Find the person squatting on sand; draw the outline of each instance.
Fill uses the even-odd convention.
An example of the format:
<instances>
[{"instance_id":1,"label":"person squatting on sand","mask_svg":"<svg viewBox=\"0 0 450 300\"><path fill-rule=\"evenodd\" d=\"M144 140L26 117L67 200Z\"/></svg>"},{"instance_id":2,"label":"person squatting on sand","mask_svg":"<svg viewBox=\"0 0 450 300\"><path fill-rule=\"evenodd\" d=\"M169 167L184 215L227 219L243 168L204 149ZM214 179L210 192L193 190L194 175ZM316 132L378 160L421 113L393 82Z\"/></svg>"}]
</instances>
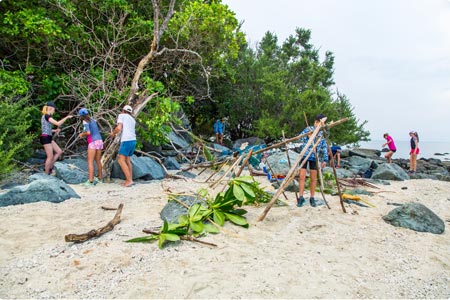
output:
<instances>
[{"instance_id":1,"label":"person squatting on sand","mask_svg":"<svg viewBox=\"0 0 450 300\"><path fill-rule=\"evenodd\" d=\"M53 132L56 136L60 131L59 127L68 119L72 118L72 115L68 115L62 119L58 121L52 117L56 110L56 106L53 101L49 101L42 109L42 113L41 122L42 132L40 136L40 141L43 146L46 153L45 169L45 173L50 175L52 173L55 163L63 152L61 149L53 139ZM57 126L57 129L52 129L52 125Z\"/></svg>"},{"instance_id":2,"label":"person squatting on sand","mask_svg":"<svg viewBox=\"0 0 450 300\"><path fill-rule=\"evenodd\" d=\"M388 163L392 163L392 159L391 158L393 154L397 151L393 138L387 133L386 133L382 136L386 139L386 143L385 143L381 146L384 147L387 145L389 149L388 153L383 156L387 159Z\"/></svg>"},{"instance_id":3,"label":"person squatting on sand","mask_svg":"<svg viewBox=\"0 0 450 300\"><path fill-rule=\"evenodd\" d=\"M411 150L410 151L410 167L409 172L413 174L417 173L416 172L417 164L417 155L418 155L420 151L419 146L419 140L418 133L415 131L410 131L409 134L411 138L410 141Z\"/></svg>"},{"instance_id":4,"label":"person squatting on sand","mask_svg":"<svg viewBox=\"0 0 450 300\"><path fill-rule=\"evenodd\" d=\"M88 147L87 151L88 175L88 180L82 185L89 186L87 187L93 186L97 183L102 181L102 173L101 154L103 147L103 142L96 120L90 117L89 112L86 108L81 108L78 114L82 120L83 126L83 132L79 134L79 138L87 137ZM97 178L94 177L94 159L97 165L98 173Z\"/></svg>"},{"instance_id":5,"label":"person squatting on sand","mask_svg":"<svg viewBox=\"0 0 450 300\"><path fill-rule=\"evenodd\" d=\"M122 113L118 117L117 121L117 125L113 131L109 136L113 137L121 131L121 142L118 154L118 162L125 176L125 181L120 185L127 187L133 185L132 176L132 170L131 157L134 152L136 144L136 138L135 127L136 123L135 119L131 116L132 111L132 107L126 104L123 108Z\"/></svg>"},{"instance_id":6,"label":"person squatting on sand","mask_svg":"<svg viewBox=\"0 0 450 300\"><path fill-rule=\"evenodd\" d=\"M316 207L316 203L314 198L317 178L317 164L316 160L317 158L319 162L322 161L321 165L318 167L324 168L328 160L328 156L327 145L325 139L321 139L321 140L317 146L315 153L312 149L314 144L322 137L322 131L319 131L312 144L309 146L302 159L301 162L304 161L311 151L313 151L309 157L307 161L302 167L299 172L299 190L300 196L297 200L297 206L301 207L305 205L306 201L303 196L305 186L306 176L307 167L309 166L310 174L310 204L312 207ZM315 117L314 126L309 126L304 129L300 134L305 134L309 133L308 135L301 138L300 141L302 144L306 144L310 136L316 127L321 125L321 120L327 117L323 114L320 114ZM316 153L320 157L316 158Z\"/></svg>"}]
</instances>

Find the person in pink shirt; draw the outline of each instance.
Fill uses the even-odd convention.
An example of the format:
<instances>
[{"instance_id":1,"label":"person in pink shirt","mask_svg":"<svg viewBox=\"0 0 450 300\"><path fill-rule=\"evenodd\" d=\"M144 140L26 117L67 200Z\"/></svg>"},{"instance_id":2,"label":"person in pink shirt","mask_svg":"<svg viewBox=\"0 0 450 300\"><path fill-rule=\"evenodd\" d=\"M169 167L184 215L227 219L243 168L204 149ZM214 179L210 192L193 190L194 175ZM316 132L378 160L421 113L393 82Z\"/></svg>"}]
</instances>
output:
<instances>
[{"instance_id":1,"label":"person in pink shirt","mask_svg":"<svg viewBox=\"0 0 450 300\"><path fill-rule=\"evenodd\" d=\"M388 146L389 150L385 157L387 159L388 163L392 163L392 159L391 158L392 156L396 151L397 150L393 139L388 133L386 133L382 136L386 139L386 143L383 144L382 147Z\"/></svg>"}]
</instances>

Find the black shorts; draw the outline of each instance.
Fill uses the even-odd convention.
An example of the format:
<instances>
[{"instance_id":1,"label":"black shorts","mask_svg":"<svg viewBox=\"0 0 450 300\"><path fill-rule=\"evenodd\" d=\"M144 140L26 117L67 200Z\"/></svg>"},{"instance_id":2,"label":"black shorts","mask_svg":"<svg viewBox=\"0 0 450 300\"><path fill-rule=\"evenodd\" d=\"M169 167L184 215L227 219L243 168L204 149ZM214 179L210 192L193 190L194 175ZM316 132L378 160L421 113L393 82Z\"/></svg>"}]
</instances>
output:
<instances>
[{"instance_id":1,"label":"black shorts","mask_svg":"<svg viewBox=\"0 0 450 300\"><path fill-rule=\"evenodd\" d=\"M312 170L317 170L317 165L316 161L307 160L305 164L302 167L302 169L307 169L307 168L309 164L309 169Z\"/></svg>"},{"instance_id":2,"label":"black shorts","mask_svg":"<svg viewBox=\"0 0 450 300\"><path fill-rule=\"evenodd\" d=\"M50 135L41 135L40 137L40 141L42 145L49 144L53 143L52 142L52 136Z\"/></svg>"}]
</instances>

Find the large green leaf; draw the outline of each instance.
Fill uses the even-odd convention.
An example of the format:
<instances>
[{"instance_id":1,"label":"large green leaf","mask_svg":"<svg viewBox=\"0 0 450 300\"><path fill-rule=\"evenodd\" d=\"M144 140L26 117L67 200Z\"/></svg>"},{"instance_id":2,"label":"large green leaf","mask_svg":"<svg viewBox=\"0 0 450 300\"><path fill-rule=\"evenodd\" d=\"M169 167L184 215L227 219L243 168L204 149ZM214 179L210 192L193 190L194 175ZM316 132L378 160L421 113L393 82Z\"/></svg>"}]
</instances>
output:
<instances>
[{"instance_id":1,"label":"large green leaf","mask_svg":"<svg viewBox=\"0 0 450 300\"><path fill-rule=\"evenodd\" d=\"M243 190L239 185L235 184L233 186L233 194L238 200L243 201L245 200L245 195Z\"/></svg>"},{"instance_id":2,"label":"large green leaf","mask_svg":"<svg viewBox=\"0 0 450 300\"><path fill-rule=\"evenodd\" d=\"M234 224L239 225L244 227L248 227L248 223L246 219L244 217L228 213L224 213L227 219L234 223Z\"/></svg>"},{"instance_id":3,"label":"large green leaf","mask_svg":"<svg viewBox=\"0 0 450 300\"><path fill-rule=\"evenodd\" d=\"M206 223L208 224L204 224L204 230L209 233L213 233L213 234L221 232L220 231L220 229L216 226L212 224Z\"/></svg>"},{"instance_id":4,"label":"large green leaf","mask_svg":"<svg viewBox=\"0 0 450 300\"><path fill-rule=\"evenodd\" d=\"M158 235L149 235L151 236L147 236L135 238L125 241L128 242L144 242L144 243L153 241L157 239L158 237Z\"/></svg>"},{"instance_id":5,"label":"large green leaf","mask_svg":"<svg viewBox=\"0 0 450 300\"><path fill-rule=\"evenodd\" d=\"M204 224L200 221L196 222L192 222L191 220L190 224L190 228L195 232L199 233L203 231L204 229Z\"/></svg>"},{"instance_id":6,"label":"large green leaf","mask_svg":"<svg viewBox=\"0 0 450 300\"><path fill-rule=\"evenodd\" d=\"M176 234L166 233L164 234L163 234L168 241L179 241L180 239L180 237Z\"/></svg>"},{"instance_id":7,"label":"large green leaf","mask_svg":"<svg viewBox=\"0 0 450 300\"><path fill-rule=\"evenodd\" d=\"M254 198L256 196L253 190L253 189L252 185L251 185L244 183L242 184L240 184L240 185L245 192L247 194L251 197Z\"/></svg>"},{"instance_id":8,"label":"large green leaf","mask_svg":"<svg viewBox=\"0 0 450 300\"><path fill-rule=\"evenodd\" d=\"M214 210L214 213L213 218L215 223L221 226L223 226L225 221L225 215L221 212L217 210Z\"/></svg>"}]
</instances>

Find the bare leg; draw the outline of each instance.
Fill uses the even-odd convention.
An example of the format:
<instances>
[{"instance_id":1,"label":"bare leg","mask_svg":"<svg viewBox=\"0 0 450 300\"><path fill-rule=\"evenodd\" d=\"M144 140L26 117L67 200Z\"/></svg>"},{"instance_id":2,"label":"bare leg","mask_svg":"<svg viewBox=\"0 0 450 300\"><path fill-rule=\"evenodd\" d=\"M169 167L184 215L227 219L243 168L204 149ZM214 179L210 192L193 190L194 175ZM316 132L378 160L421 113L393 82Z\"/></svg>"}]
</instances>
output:
<instances>
[{"instance_id":1,"label":"bare leg","mask_svg":"<svg viewBox=\"0 0 450 300\"><path fill-rule=\"evenodd\" d=\"M55 163L61 155L63 152L59 146L58 146L54 140L51 145L52 145L53 151L54 153L52 162L51 167L52 168L53 168Z\"/></svg>"},{"instance_id":2,"label":"bare leg","mask_svg":"<svg viewBox=\"0 0 450 300\"><path fill-rule=\"evenodd\" d=\"M304 192L305 183L306 177L306 169L301 168L299 172L299 192L300 196L303 196Z\"/></svg>"},{"instance_id":3,"label":"bare leg","mask_svg":"<svg viewBox=\"0 0 450 300\"><path fill-rule=\"evenodd\" d=\"M91 182L93 182L94 178L94 161L96 150L94 149L88 149L88 155L87 159L88 165L88 180Z\"/></svg>"},{"instance_id":4,"label":"bare leg","mask_svg":"<svg viewBox=\"0 0 450 300\"><path fill-rule=\"evenodd\" d=\"M394 152L390 151L385 155L386 160L387 158L388 163L392 163L391 156L392 158L393 153Z\"/></svg>"},{"instance_id":5,"label":"bare leg","mask_svg":"<svg viewBox=\"0 0 450 300\"><path fill-rule=\"evenodd\" d=\"M223 144L223 132L220 136L220 142L222 146Z\"/></svg>"},{"instance_id":6,"label":"bare leg","mask_svg":"<svg viewBox=\"0 0 450 300\"><path fill-rule=\"evenodd\" d=\"M216 133L216 144L220 143L219 142L219 135L220 134Z\"/></svg>"},{"instance_id":7,"label":"bare leg","mask_svg":"<svg viewBox=\"0 0 450 300\"><path fill-rule=\"evenodd\" d=\"M49 174L51 167L52 169L53 161L53 147L51 143L49 144L47 144L43 145L46 153L45 169L45 173L48 174Z\"/></svg>"},{"instance_id":8,"label":"bare leg","mask_svg":"<svg viewBox=\"0 0 450 300\"><path fill-rule=\"evenodd\" d=\"M132 175L131 171L132 172L129 168L127 161L127 157L128 159L130 158L120 154L118 156L118 162L125 176L125 182L122 183L123 186L128 186L132 184L132 179L131 181Z\"/></svg>"},{"instance_id":9,"label":"bare leg","mask_svg":"<svg viewBox=\"0 0 450 300\"><path fill-rule=\"evenodd\" d=\"M101 180L103 176L102 175L102 171L101 154L102 150L96 150L95 155L95 160L97 165L98 171L98 173L97 178Z\"/></svg>"},{"instance_id":10,"label":"bare leg","mask_svg":"<svg viewBox=\"0 0 450 300\"><path fill-rule=\"evenodd\" d=\"M417 154L412 154L411 157L412 158L411 165L411 169L414 173L416 171L417 163Z\"/></svg>"},{"instance_id":11,"label":"bare leg","mask_svg":"<svg viewBox=\"0 0 450 300\"><path fill-rule=\"evenodd\" d=\"M337 153L337 165L340 166L340 162L341 158L340 157L340 153Z\"/></svg>"},{"instance_id":12,"label":"bare leg","mask_svg":"<svg viewBox=\"0 0 450 300\"><path fill-rule=\"evenodd\" d=\"M316 185L317 177L317 170L310 170L310 196L314 198Z\"/></svg>"},{"instance_id":13,"label":"bare leg","mask_svg":"<svg viewBox=\"0 0 450 300\"><path fill-rule=\"evenodd\" d=\"M410 158L409 162L410 160L410 165L409 170L412 171L413 171L413 155L415 154L410 154Z\"/></svg>"}]
</instances>

